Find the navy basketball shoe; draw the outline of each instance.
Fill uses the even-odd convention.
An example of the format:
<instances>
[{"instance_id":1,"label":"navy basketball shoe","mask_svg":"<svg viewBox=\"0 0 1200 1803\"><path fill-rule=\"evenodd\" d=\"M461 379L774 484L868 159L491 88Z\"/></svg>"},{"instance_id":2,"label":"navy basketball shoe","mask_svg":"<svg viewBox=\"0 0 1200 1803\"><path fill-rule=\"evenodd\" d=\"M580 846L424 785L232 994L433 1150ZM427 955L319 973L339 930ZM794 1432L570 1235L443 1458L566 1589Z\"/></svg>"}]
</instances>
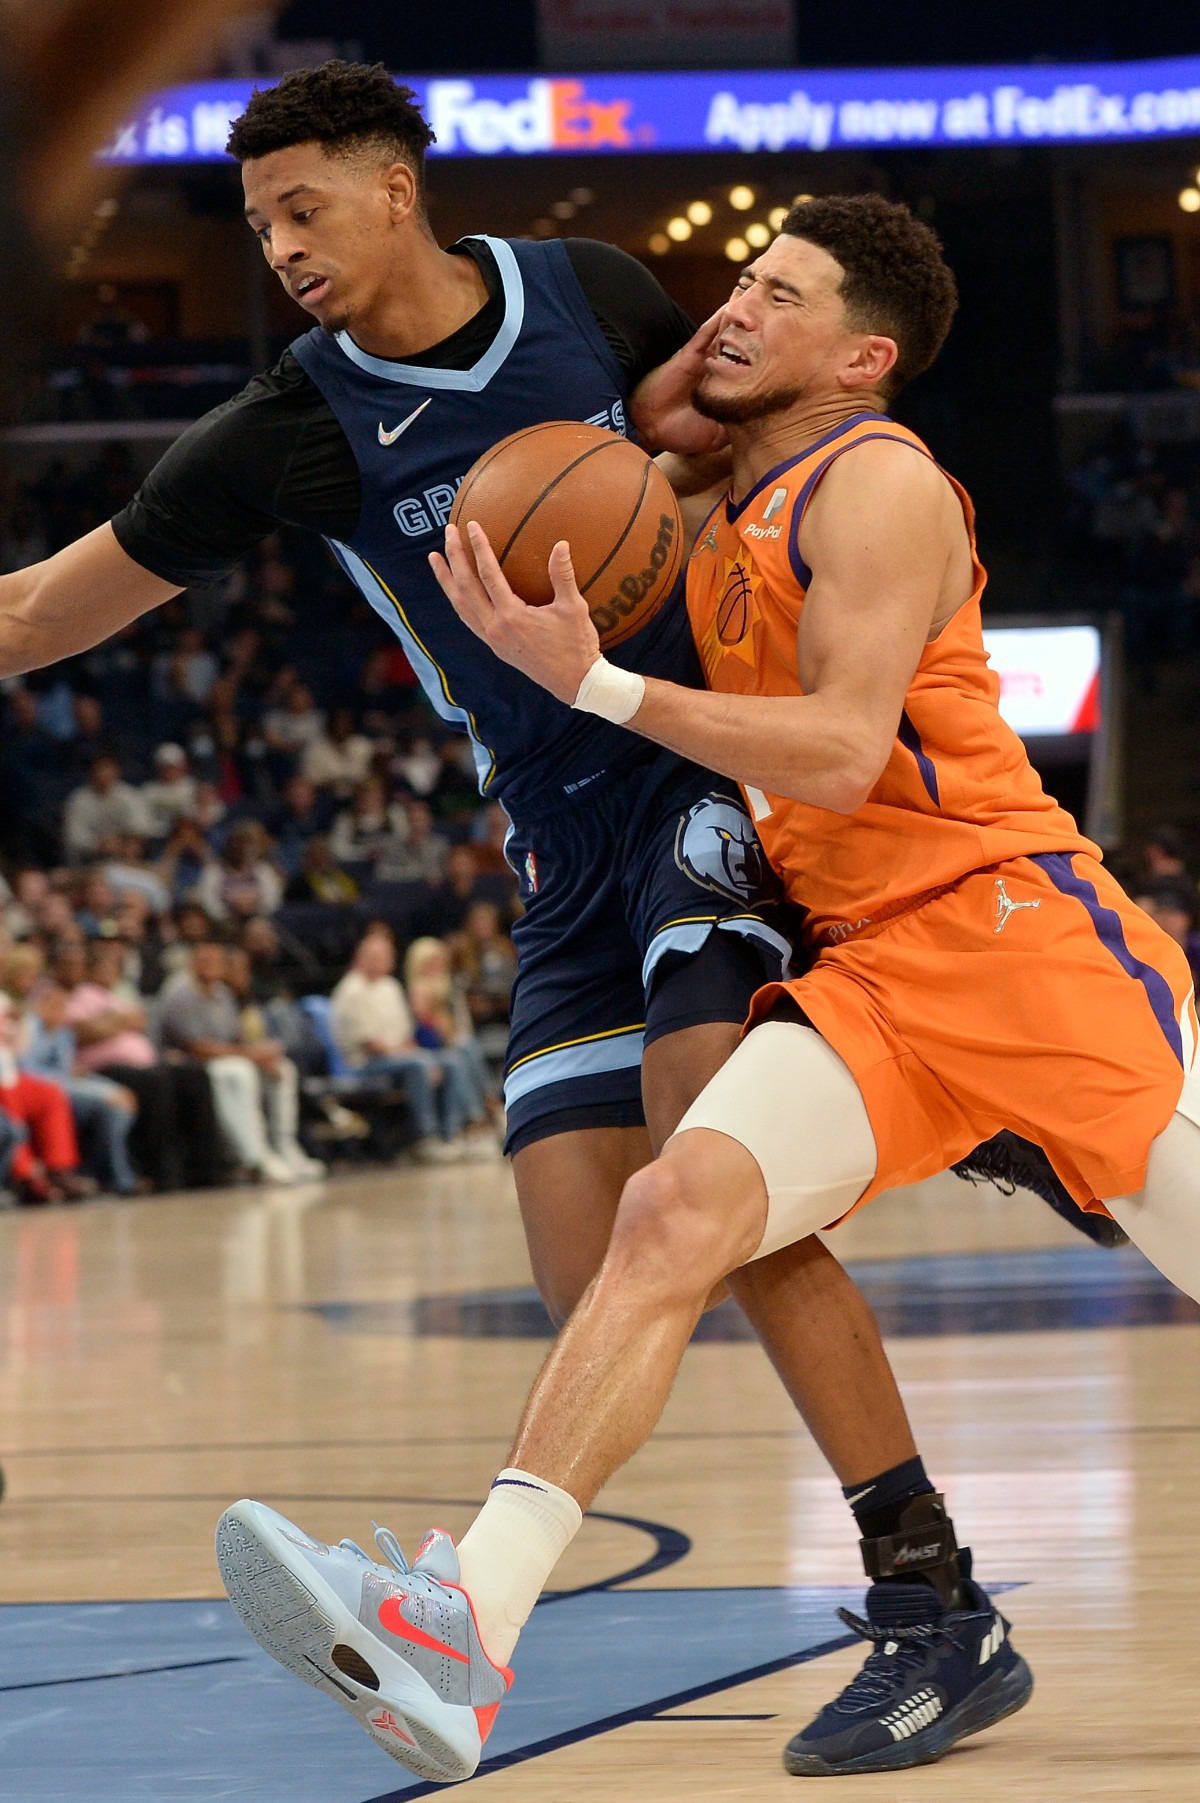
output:
<instances>
[{"instance_id":1,"label":"navy basketball shoe","mask_svg":"<svg viewBox=\"0 0 1200 1803\"><path fill-rule=\"evenodd\" d=\"M971 1551L957 1549L939 1497L921 1497L901 1533L884 1540L862 1542L869 1575L879 1578L894 1571L927 1571L927 1579L875 1581L866 1594L866 1620L840 1609L839 1615L872 1649L857 1676L784 1750L784 1767L795 1776L831 1776L896 1770L936 1761L959 1741L1000 1721L1026 1704L1034 1688L1031 1670L1009 1640L1010 1626L971 1576Z\"/></svg>"}]
</instances>

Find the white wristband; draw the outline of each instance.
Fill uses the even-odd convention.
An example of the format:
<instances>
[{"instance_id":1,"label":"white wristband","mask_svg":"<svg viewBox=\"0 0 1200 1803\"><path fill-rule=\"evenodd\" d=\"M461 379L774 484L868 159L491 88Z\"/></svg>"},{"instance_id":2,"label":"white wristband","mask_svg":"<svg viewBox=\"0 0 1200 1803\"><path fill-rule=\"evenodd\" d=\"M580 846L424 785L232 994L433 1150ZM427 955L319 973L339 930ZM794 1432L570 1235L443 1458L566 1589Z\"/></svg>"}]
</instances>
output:
<instances>
[{"instance_id":1,"label":"white wristband","mask_svg":"<svg viewBox=\"0 0 1200 1803\"><path fill-rule=\"evenodd\" d=\"M576 709L597 715L615 724L625 724L638 712L645 695L645 680L643 676L616 666L601 656L588 668L572 705Z\"/></svg>"}]
</instances>

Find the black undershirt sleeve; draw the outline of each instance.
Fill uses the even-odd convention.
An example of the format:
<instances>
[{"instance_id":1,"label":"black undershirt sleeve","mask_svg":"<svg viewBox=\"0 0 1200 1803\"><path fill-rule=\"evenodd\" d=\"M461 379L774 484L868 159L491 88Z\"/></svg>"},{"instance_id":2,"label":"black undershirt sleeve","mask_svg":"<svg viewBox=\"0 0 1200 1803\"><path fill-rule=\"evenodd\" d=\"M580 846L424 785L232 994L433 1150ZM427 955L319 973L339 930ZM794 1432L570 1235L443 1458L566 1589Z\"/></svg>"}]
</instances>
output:
<instances>
[{"instance_id":1,"label":"black undershirt sleeve","mask_svg":"<svg viewBox=\"0 0 1200 1803\"><path fill-rule=\"evenodd\" d=\"M165 580L188 586L220 578L281 525L292 525L344 540L354 535L361 506L359 473L347 439L323 396L289 350L280 363L185 431L147 476L135 497L111 522L117 541L134 561Z\"/></svg>"},{"instance_id":2,"label":"black undershirt sleeve","mask_svg":"<svg viewBox=\"0 0 1200 1803\"><path fill-rule=\"evenodd\" d=\"M586 239L565 239L564 248L604 337L614 352L632 388L653 369L671 357L693 335L695 328L687 313L668 296L653 274L635 258L612 244Z\"/></svg>"}]
</instances>

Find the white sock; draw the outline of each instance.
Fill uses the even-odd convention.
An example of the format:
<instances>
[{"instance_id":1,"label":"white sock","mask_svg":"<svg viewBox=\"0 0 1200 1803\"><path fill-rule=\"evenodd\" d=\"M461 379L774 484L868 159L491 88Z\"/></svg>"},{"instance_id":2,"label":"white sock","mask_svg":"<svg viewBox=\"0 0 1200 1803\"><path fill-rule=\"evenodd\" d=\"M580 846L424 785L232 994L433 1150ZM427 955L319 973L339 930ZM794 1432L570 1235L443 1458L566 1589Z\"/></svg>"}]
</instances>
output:
<instances>
[{"instance_id":1,"label":"white sock","mask_svg":"<svg viewBox=\"0 0 1200 1803\"><path fill-rule=\"evenodd\" d=\"M499 1474L480 1513L458 1546L462 1585L472 1602L482 1643L490 1659L498 1666L507 1666L520 1633L555 1565L581 1526L583 1512L570 1494L522 1470L507 1468Z\"/></svg>"}]
</instances>

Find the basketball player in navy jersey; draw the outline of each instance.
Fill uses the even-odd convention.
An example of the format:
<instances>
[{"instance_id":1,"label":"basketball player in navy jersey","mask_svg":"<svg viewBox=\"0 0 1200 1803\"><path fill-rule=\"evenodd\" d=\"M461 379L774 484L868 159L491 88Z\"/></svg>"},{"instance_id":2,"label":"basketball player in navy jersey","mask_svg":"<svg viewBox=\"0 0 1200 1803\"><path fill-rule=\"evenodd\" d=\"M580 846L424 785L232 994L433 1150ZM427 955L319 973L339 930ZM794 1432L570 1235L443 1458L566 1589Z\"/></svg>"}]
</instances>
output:
<instances>
[{"instance_id":1,"label":"basketball player in navy jersey","mask_svg":"<svg viewBox=\"0 0 1200 1803\"><path fill-rule=\"evenodd\" d=\"M425 216L423 160L432 134L408 93L379 68L331 63L256 94L229 140L243 171L247 219L283 286L314 323L275 367L182 434L120 515L42 563L0 579L0 674L13 675L83 651L191 584L218 578L281 523L315 530L406 649L437 712L471 736L483 792L502 802L513 822L509 851L527 910L515 933L519 962L505 1090L513 1166L535 1277L554 1317L564 1320L599 1266L625 1179L649 1159L736 1044L751 994L788 959L752 828L733 784L564 705L499 661L458 620L429 571L460 478L486 447L515 430L548 419L594 420L684 455L713 448L713 427L690 409L690 392L707 344L639 263L613 247L581 240L532 244L476 236L441 249ZM740 1271L731 1282L795 1402L846 1489L868 1541L921 1530L943 1514L923 1469L869 1307L837 1263L814 1238ZM681 594L616 655L628 668L703 687Z\"/></svg>"}]
</instances>

